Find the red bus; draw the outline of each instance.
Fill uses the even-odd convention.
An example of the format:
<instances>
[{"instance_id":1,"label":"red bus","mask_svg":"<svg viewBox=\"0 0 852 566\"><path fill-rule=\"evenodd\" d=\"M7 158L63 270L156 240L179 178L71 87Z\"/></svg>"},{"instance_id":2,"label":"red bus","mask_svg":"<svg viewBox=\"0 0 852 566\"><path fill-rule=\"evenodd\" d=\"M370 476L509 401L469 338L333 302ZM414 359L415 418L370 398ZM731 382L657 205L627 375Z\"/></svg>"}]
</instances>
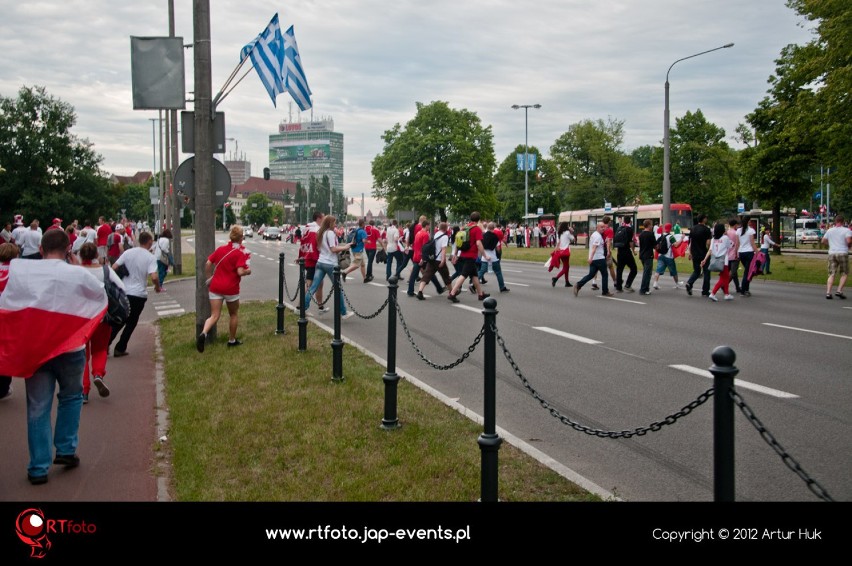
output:
<instances>
[{"instance_id":1,"label":"red bus","mask_svg":"<svg viewBox=\"0 0 852 566\"><path fill-rule=\"evenodd\" d=\"M603 208L568 211L564 211L559 214L558 223L568 222L573 230L576 244L587 245L590 226L594 226L603 216L609 216L619 222L625 216L632 216L634 228L638 231L644 220L650 218L656 227L661 224L663 208L662 204L647 204L645 205L638 205L615 207L607 211ZM693 224L693 218L691 205L682 203L671 203L670 208L670 220L673 225L679 224L683 233L688 234Z\"/></svg>"}]
</instances>

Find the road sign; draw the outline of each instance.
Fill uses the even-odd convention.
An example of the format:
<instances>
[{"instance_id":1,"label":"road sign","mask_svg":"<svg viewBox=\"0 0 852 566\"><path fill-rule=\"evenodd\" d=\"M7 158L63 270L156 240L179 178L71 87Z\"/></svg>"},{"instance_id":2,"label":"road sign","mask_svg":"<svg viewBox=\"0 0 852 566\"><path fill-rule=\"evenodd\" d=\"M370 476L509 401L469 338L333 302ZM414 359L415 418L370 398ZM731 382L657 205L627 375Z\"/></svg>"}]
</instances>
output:
<instances>
[{"instance_id":1,"label":"road sign","mask_svg":"<svg viewBox=\"0 0 852 566\"><path fill-rule=\"evenodd\" d=\"M744 203L740 202L739 204L738 202L738 213L742 213L745 211L745 207Z\"/></svg>"},{"instance_id":2,"label":"road sign","mask_svg":"<svg viewBox=\"0 0 852 566\"><path fill-rule=\"evenodd\" d=\"M180 164L175 173L174 180L174 186L178 194L182 197L189 198L188 206L194 210L195 206L194 197L195 197L194 182L194 161L195 157L190 157ZM228 199L231 188L231 177L226 167L220 161L213 159L213 173L214 207L222 207Z\"/></svg>"},{"instance_id":3,"label":"road sign","mask_svg":"<svg viewBox=\"0 0 852 566\"><path fill-rule=\"evenodd\" d=\"M604 211L608 213L612 212L611 202L605 202Z\"/></svg>"}]
</instances>

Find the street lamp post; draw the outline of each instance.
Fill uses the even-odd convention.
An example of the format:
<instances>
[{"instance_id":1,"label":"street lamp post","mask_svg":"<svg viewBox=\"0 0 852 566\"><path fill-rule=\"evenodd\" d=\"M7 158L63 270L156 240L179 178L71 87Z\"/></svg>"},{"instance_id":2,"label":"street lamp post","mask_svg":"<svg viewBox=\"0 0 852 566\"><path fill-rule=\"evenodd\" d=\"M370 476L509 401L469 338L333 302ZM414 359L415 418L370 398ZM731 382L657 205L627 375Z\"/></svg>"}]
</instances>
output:
<instances>
[{"instance_id":1,"label":"street lamp post","mask_svg":"<svg viewBox=\"0 0 852 566\"><path fill-rule=\"evenodd\" d=\"M523 108L525 111L525 149L523 162L525 177L525 206L524 223L528 222L527 217L529 214L529 198L528 175L529 168L528 145L528 109L533 108L537 109L542 107L539 103L532 105L512 105L513 110ZM525 243L528 248L529 246L528 238L525 237Z\"/></svg>"},{"instance_id":2,"label":"street lamp post","mask_svg":"<svg viewBox=\"0 0 852 566\"><path fill-rule=\"evenodd\" d=\"M728 43L728 44L715 48L688 56L674 61L667 71L665 86L664 131L664 160L663 183L663 196L661 226L670 222L671 210L670 154L669 102L669 74L673 66L678 62L718 50L732 47L735 43Z\"/></svg>"}]
</instances>

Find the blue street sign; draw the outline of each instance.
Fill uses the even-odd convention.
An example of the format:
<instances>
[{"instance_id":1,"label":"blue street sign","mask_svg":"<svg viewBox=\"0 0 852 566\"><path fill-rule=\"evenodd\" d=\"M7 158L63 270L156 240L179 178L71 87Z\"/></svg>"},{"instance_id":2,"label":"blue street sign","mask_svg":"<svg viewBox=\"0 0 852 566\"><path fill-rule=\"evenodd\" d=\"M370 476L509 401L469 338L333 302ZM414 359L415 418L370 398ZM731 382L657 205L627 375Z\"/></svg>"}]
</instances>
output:
<instances>
[{"instance_id":1,"label":"blue street sign","mask_svg":"<svg viewBox=\"0 0 852 566\"><path fill-rule=\"evenodd\" d=\"M532 171L536 170L537 154L527 154L527 170ZM517 171L524 171L524 154L517 153L516 155Z\"/></svg>"},{"instance_id":2,"label":"blue street sign","mask_svg":"<svg viewBox=\"0 0 852 566\"><path fill-rule=\"evenodd\" d=\"M814 199L820 199L822 195L821 196L821 192L818 192L814 194Z\"/></svg>"}]
</instances>

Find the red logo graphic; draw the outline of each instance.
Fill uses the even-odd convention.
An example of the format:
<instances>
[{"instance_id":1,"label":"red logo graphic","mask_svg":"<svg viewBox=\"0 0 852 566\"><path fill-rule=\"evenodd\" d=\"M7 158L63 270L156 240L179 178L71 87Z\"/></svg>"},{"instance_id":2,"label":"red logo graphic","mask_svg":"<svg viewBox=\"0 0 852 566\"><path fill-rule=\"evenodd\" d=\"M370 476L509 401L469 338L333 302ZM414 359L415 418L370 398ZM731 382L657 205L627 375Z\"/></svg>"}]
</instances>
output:
<instances>
[{"instance_id":1,"label":"red logo graphic","mask_svg":"<svg viewBox=\"0 0 852 566\"><path fill-rule=\"evenodd\" d=\"M31 547L31 558L44 558L51 546L51 543L47 536L47 522L43 513L40 509L30 508L20 513L17 518L16 523L16 531L18 536L23 542Z\"/></svg>"}]
</instances>

